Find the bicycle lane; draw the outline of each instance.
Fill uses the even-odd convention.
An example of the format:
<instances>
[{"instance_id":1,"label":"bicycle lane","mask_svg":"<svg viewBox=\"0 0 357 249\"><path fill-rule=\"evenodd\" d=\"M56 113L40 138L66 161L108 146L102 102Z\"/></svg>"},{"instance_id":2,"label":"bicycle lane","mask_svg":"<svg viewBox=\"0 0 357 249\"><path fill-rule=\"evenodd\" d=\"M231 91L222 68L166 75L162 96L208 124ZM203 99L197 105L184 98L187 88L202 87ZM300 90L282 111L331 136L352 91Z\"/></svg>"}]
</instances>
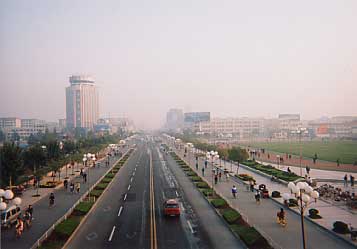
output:
<instances>
[{"instance_id":1,"label":"bicycle lane","mask_svg":"<svg viewBox=\"0 0 357 249\"><path fill-rule=\"evenodd\" d=\"M241 182L237 182L232 179L232 176L227 182L223 176L222 181L217 184L214 184L215 191L224 198L235 209L241 213L244 218L249 224L254 226L272 243L275 248L279 248L300 249L302 246L300 216L290 210L286 210L288 224L285 228L276 223L276 214L282 206L270 199L262 199L260 205L255 203L254 193L247 191L246 185ZM307 248L334 248L338 249L355 248L350 244L336 237L309 221L305 222L305 232L307 244ZM211 187L212 183L212 169L211 162L205 171L204 178ZM192 159L191 161L190 167L202 177L201 169L204 165L203 161L200 161L198 171L195 167ZM232 198L231 189L234 184L238 190L237 200ZM183 153L177 153L184 160ZM240 166L239 173L245 173ZM252 176L251 172L248 173Z\"/></svg>"},{"instance_id":2,"label":"bicycle lane","mask_svg":"<svg viewBox=\"0 0 357 249\"><path fill-rule=\"evenodd\" d=\"M2 248L7 249L30 248L51 226L53 224L69 210L74 204L101 176L107 172L109 168L118 161L121 157L115 157L111 160L110 167L104 166L92 168L90 169L88 182L84 184L80 176L74 179L81 184L80 194L73 194L67 191L65 191L63 187L59 189L54 190L55 198L55 206L49 209L49 201L48 197L44 197L37 202L33 204L34 212L33 216L34 218L30 229L25 229L23 235L18 240L15 236L14 229L8 229L2 232L1 236L2 238ZM124 154L128 151L126 150Z\"/></svg>"}]
</instances>

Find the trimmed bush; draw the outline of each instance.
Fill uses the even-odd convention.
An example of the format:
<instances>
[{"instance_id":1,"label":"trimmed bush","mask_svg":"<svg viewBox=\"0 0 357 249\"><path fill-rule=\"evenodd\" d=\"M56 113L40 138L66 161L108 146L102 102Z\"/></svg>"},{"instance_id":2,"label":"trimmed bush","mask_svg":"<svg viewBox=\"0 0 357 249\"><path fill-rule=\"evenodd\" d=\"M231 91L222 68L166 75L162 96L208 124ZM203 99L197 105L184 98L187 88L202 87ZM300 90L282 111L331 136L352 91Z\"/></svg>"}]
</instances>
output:
<instances>
[{"instance_id":1,"label":"trimmed bush","mask_svg":"<svg viewBox=\"0 0 357 249\"><path fill-rule=\"evenodd\" d=\"M109 173L104 177L109 178L114 178L114 174L113 173Z\"/></svg>"},{"instance_id":2,"label":"trimmed bush","mask_svg":"<svg viewBox=\"0 0 357 249\"><path fill-rule=\"evenodd\" d=\"M103 178L101 182L104 183L110 183L112 180L112 178L108 178L107 177Z\"/></svg>"},{"instance_id":3,"label":"trimmed bush","mask_svg":"<svg viewBox=\"0 0 357 249\"><path fill-rule=\"evenodd\" d=\"M104 190L108 185L108 183L105 183L101 182L97 184L95 188L97 190Z\"/></svg>"},{"instance_id":4,"label":"trimmed bush","mask_svg":"<svg viewBox=\"0 0 357 249\"><path fill-rule=\"evenodd\" d=\"M74 210L75 212L79 212L80 215L85 215L90 210L94 203L95 202L82 202L80 203L76 206Z\"/></svg>"},{"instance_id":5,"label":"trimmed bush","mask_svg":"<svg viewBox=\"0 0 357 249\"><path fill-rule=\"evenodd\" d=\"M335 223L334 221L333 227L333 231L340 234L345 234L350 233L350 231L347 224L341 221L336 221Z\"/></svg>"},{"instance_id":6,"label":"trimmed bush","mask_svg":"<svg viewBox=\"0 0 357 249\"><path fill-rule=\"evenodd\" d=\"M209 197L207 196L212 196L213 192L212 189L207 188L205 189L200 189L200 191L205 195L203 196Z\"/></svg>"},{"instance_id":7,"label":"trimmed bush","mask_svg":"<svg viewBox=\"0 0 357 249\"><path fill-rule=\"evenodd\" d=\"M201 188L209 188L208 184L205 182L196 182L196 187Z\"/></svg>"},{"instance_id":8,"label":"trimmed bush","mask_svg":"<svg viewBox=\"0 0 357 249\"><path fill-rule=\"evenodd\" d=\"M97 198L102 194L103 190L97 190L95 189L90 192L90 196L93 196Z\"/></svg>"},{"instance_id":9,"label":"trimmed bush","mask_svg":"<svg viewBox=\"0 0 357 249\"><path fill-rule=\"evenodd\" d=\"M289 199L288 207L289 205L289 207L293 207L298 206L298 201L295 199Z\"/></svg>"},{"instance_id":10,"label":"trimmed bush","mask_svg":"<svg viewBox=\"0 0 357 249\"><path fill-rule=\"evenodd\" d=\"M313 219L320 219L323 218L319 215L319 211L317 209L311 208L313 209L309 209L309 217Z\"/></svg>"},{"instance_id":11,"label":"trimmed bush","mask_svg":"<svg viewBox=\"0 0 357 249\"><path fill-rule=\"evenodd\" d=\"M73 232L79 224L81 219L81 217L79 216L70 216L70 217L59 224L55 227L55 233L61 238L68 238Z\"/></svg>"},{"instance_id":12,"label":"trimmed bush","mask_svg":"<svg viewBox=\"0 0 357 249\"><path fill-rule=\"evenodd\" d=\"M238 234L241 239L245 242L247 246L251 246L253 245L261 239L265 240L262 236L254 227L242 226L241 226L234 224L235 225L231 225L231 229L237 234Z\"/></svg>"},{"instance_id":13,"label":"trimmed bush","mask_svg":"<svg viewBox=\"0 0 357 249\"><path fill-rule=\"evenodd\" d=\"M223 212L223 218L230 224L232 224L238 220L241 216L236 210L232 209L228 209Z\"/></svg>"},{"instance_id":14,"label":"trimmed bush","mask_svg":"<svg viewBox=\"0 0 357 249\"><path fill-rule=\"evenodd\" d=\"M201 180L201 178L197 176L192 176L191 179L193 182L200 182Z\"/></svg>"},{"instance_id":15,"label":"trimmed bush","mask_svg":"<svg viewBox=\"0 0 357 249\"><path fill-rule=\"evenodd\" d=\"M271 198L277 198L281 197L281 195L279 191L273 191L271 196L273 197Z\"/></svg>"},{"instance_id":16,"label":"trimmed bush","mask_svg":"<svg viewBox=\"0 0 357 249\"><path fill-rule=\"evenodd\" d=\"M189 176L197 176L197 174L195 172L191 170L192 171L190 171L186 173L188 177Z\"/></svg>"},{"instance_id":17,"label":"trimmed bush","mask_svg":"<svg viewBox=\"0 0 357 249\"><path fill-rule=\"evenodd\" d=\"M212 199L214 200L210 200L211 204L216 208L222 208L227 206L227 202L223 199Z\"/></svg>"}]
</instances>

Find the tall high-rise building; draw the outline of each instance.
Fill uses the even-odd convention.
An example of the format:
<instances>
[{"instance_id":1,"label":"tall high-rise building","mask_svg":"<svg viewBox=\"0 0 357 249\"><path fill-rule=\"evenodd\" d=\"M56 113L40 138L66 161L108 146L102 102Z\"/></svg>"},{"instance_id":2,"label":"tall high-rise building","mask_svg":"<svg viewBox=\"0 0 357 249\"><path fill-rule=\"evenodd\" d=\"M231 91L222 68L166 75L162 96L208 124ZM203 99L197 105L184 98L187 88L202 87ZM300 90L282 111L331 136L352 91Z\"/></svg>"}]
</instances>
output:
<instances>
[{"instance_id":1,"label":"tall high-rise building","mask_svg":"<svg viewBox=\"0 0 357 249\"><path fill-rule=\"evenodd\" d=\"M70 86L66 88L66 123L68 128L76 128L76 127L92 129L94 124L97 122L99 115L99 101L98 92L94 81L91 77L87 76L77 75L69 76Z\"/></svg>"},{"instance_id":2,"label":"tall high-rise building","mask_svg":"<svg viewBox=\"0 0 357 249\"><path fill-rule=\"evenodd\" d=\"M181 109L171 109L167 112L166 119L166 126L169 130L178 131L183 128L184 117L183 112Z\"/></svg>"}]
</instances>

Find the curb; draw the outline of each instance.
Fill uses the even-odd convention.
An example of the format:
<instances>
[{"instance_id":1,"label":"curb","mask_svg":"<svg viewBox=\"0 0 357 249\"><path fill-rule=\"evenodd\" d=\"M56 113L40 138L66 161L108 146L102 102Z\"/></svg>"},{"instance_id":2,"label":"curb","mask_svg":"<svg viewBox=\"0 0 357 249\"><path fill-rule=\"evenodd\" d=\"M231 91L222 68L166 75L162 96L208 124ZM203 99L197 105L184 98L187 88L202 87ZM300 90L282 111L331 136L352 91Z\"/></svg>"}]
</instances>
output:
<instances>
[{"instance_id":1,"label":"curb","mask_svg":"<svg viewBox=\"0 0 357 249\"><path fill-rule=\"evenodd\" d=\"M114 181L114 179L117 175L116 173L116 175L102 193L99 197L94 203L90 210L89 211L83 218L80 222L78 226L76 228L63 246L62 248L66 248L71 241L72 241L74 237L78 232L80 228L86 220L91 213L92 213L94 209L97 205L106 192L110 187ZM107 172L107 175L116 165L127 153L126 151L125 155L124 153L121 158L119 158ZM118 174L120 170L126 163L117 171ZM135 151L134 149L133 153ZM106 175L105 173L104 177Z\"/></svg>"}]
</instances>

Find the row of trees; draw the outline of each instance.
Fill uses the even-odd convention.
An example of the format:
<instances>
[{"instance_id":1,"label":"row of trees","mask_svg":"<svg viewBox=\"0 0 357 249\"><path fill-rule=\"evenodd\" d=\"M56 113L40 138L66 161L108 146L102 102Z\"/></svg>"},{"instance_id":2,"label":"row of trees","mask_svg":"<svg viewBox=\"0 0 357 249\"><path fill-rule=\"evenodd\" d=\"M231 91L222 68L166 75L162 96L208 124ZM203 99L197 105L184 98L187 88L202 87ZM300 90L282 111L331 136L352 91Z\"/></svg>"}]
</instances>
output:
<instances>
[{"instance_id":1,"label":"row of trees","mask_svg":"<svg viewBox=\"0 0 357 249\"><path fill-rule=\"evenodd\" d=\"M94 153L103 148L106 144L118 141L119 137L109 135L105 136L97 137L92 134L90 136L82 137L77 140L62 140L52 133L43 134L32 136L30 146L24 149L20 148L15 142L5 142L2 148L0 148L1 184L2 187L12 184L16 184L26 180L26 176L33 176L40 177L50 171L56 172L63 165L72 161L81 161L83 154L89 152Z\"/></svg>"}]
</instances>

